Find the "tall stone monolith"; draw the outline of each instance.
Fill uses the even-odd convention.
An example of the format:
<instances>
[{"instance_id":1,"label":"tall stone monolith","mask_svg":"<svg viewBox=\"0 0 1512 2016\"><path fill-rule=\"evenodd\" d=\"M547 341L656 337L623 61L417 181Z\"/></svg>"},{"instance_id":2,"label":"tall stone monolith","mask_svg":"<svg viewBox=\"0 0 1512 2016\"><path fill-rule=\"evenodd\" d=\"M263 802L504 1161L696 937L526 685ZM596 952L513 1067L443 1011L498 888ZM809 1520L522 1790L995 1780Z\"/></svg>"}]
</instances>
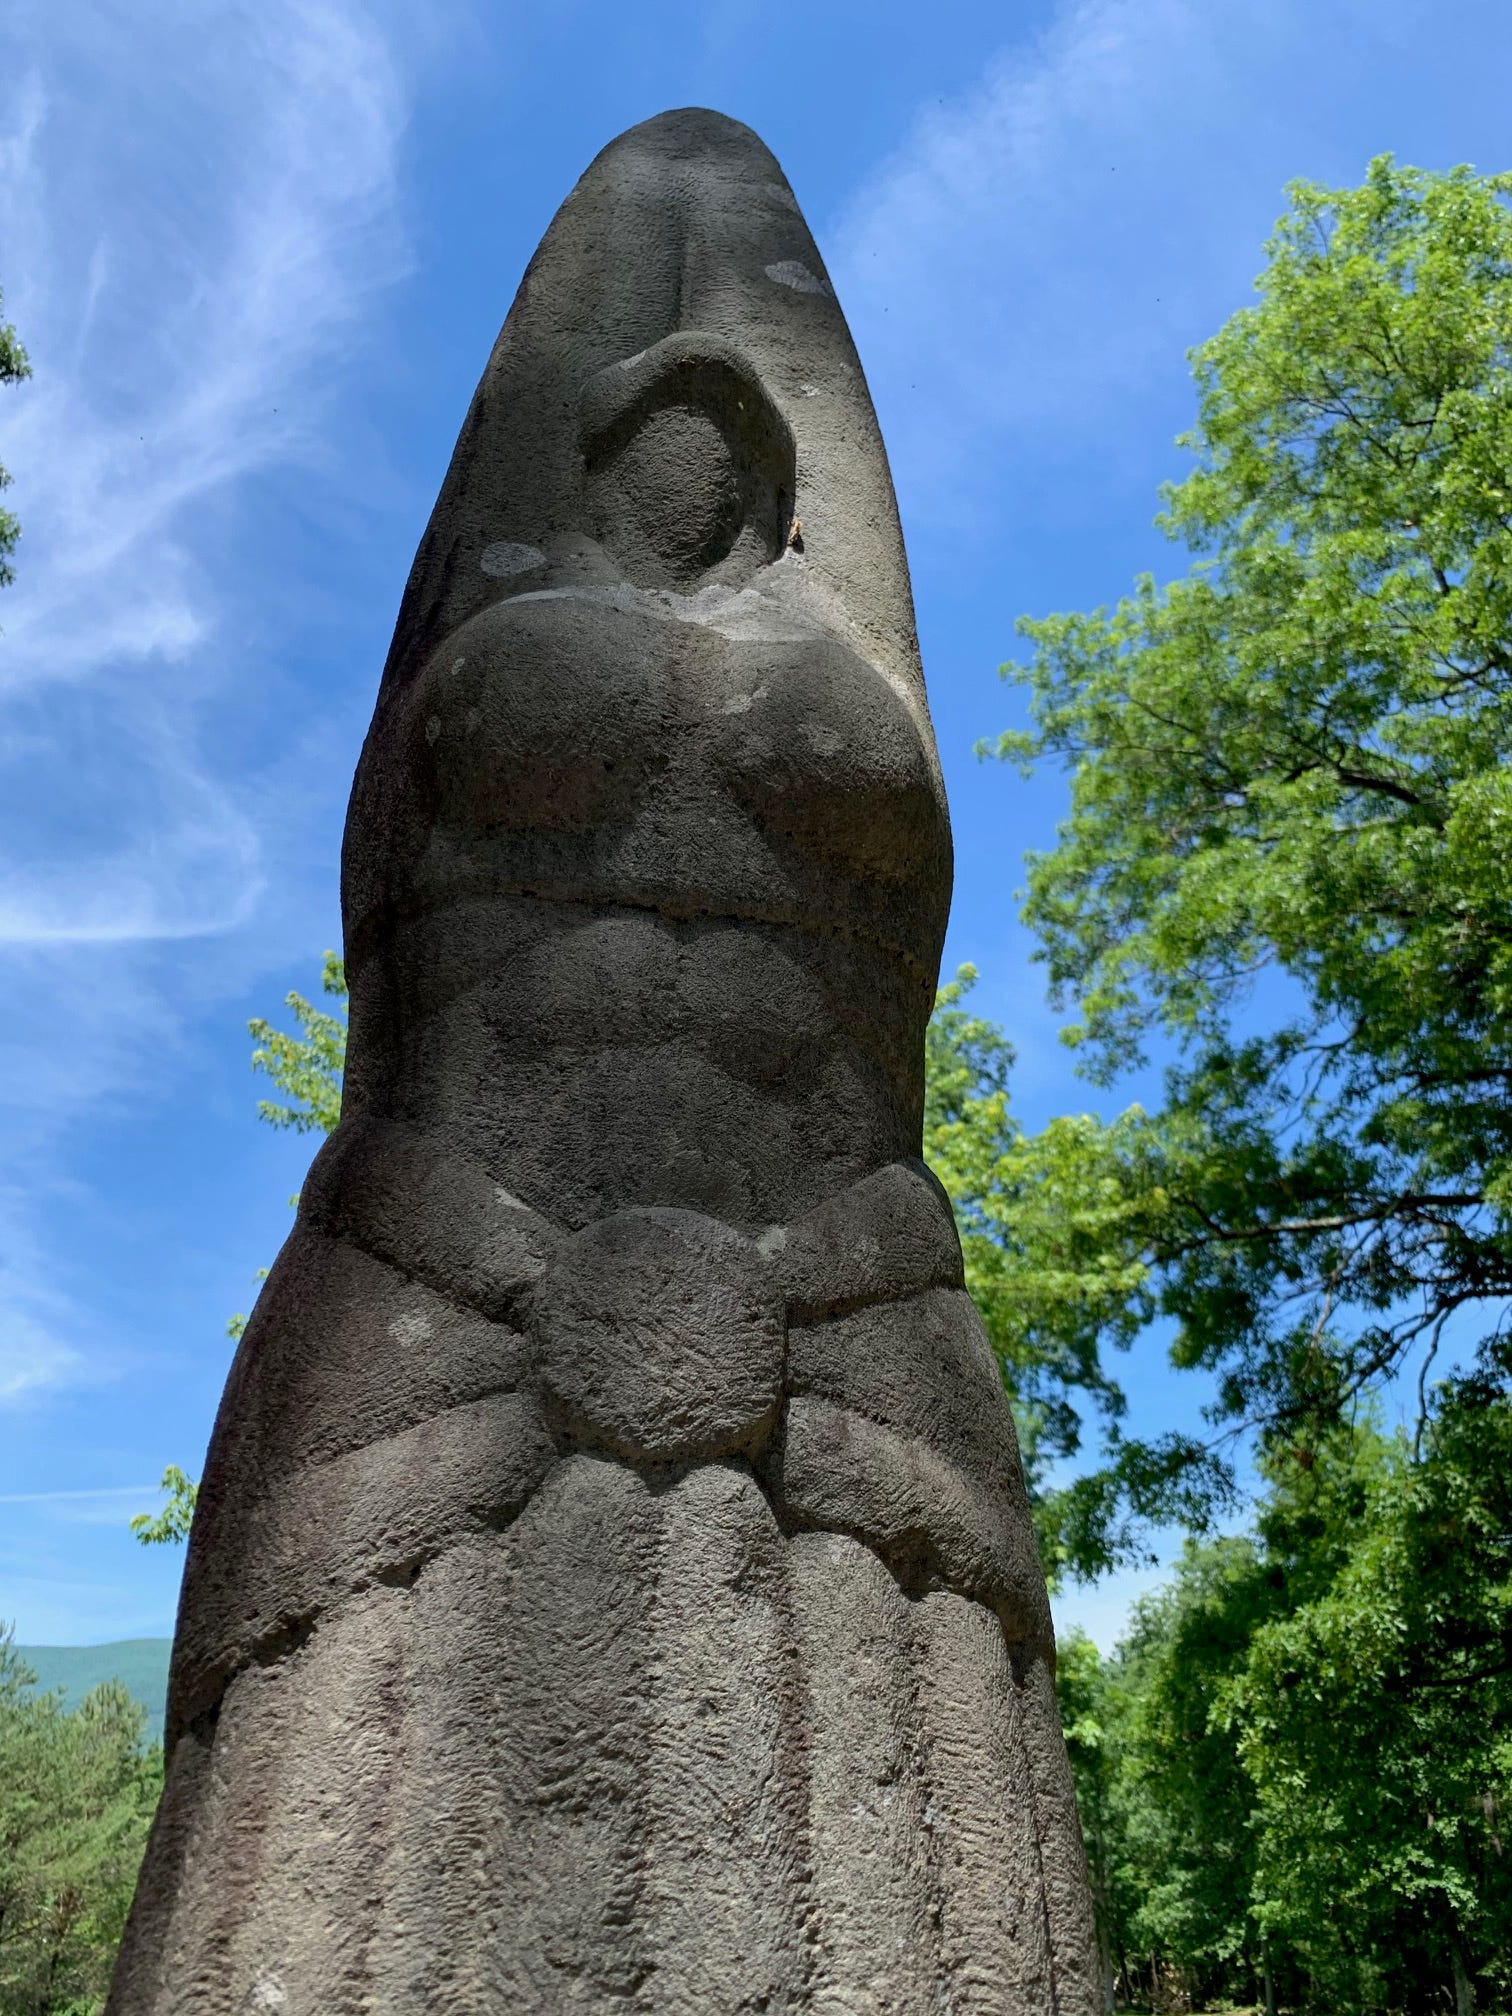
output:
<instances>
[{"instance_id":1,"label":"tall stone monolith","mask_svg":"<svg viewBox=\"0 0 1512 2016\"><path fill-rule=\"evenodd\" d=\"M563 205L527 271L469 413L410 577L350 803L342 872L352 1031L342 1123L317 1160L227 1382L193 1531L173 1660L165 1792L109 2006L116 2016L502 2016L952 2011L1089 2016L1099 1997L1081 1845L1051 1684L1052 1634L1011 1419L970 1298L949 1203L920 1161L924 1044L950 890L950 840L888 467L857 356L813 241L777 163L747 128L687 110L640 125L604 150Z\"/></svg>"}]
</instances>

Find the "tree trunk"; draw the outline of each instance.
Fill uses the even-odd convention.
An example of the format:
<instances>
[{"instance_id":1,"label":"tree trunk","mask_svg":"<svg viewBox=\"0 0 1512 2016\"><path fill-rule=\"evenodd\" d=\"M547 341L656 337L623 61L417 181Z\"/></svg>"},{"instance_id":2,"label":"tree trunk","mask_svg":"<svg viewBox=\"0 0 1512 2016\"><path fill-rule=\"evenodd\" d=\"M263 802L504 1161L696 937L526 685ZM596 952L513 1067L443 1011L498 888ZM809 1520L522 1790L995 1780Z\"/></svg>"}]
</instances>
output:
<instances>
[{"instance_id":1,"label":"tree trunk","mask_svg":"<svg viewBox=\"0 0 1512 2016\"><path fill-rule=\"evenodd\" d=\"M1102 2005L1106 2016L1114 2016L1116 2005L1114 1964L1109 1940L1105 1927L1099 1927L1098 1953L1101 1982Z\"/></svg>"},{"instance_id":2,"label":"tree trunk","mask_svg":"<svg viewBox=\"0 0 1512 2016\"><path fill-rule=\"evenodd\" d=\"M1268 1939L1264 1939L1261 1948L1261 1958L1265 2011L1265 2016L1277 2016L1277 2010L1274 1979L1271 1963Z\"/></svg>"},{"instance_id":3,"label":"tree trunk","mask_svg":"<svg viewBox=\"0 0 1512 2016\"><path fill-rule=\"evenodd\" d=\"M1456 2016L1473 2016L1475 2004L1474 1983L1467 1969L1462 1945L1457 1930L1450 1933L1449 1947L1454 1989Z\"/></svg>"}]
</instances>

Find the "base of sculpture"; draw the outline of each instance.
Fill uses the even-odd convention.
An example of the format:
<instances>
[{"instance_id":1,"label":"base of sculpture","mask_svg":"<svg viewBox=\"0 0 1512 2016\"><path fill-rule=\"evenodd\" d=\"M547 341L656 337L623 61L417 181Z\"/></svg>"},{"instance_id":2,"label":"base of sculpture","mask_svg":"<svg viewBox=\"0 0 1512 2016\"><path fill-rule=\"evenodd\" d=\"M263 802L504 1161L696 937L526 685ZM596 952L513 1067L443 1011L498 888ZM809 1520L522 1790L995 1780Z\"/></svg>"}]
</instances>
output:
<instances>
[{"instance_id":1,"label":"base of sculpture","mask_svg":"<svg viewBox=\"0 0 1512 2016\"><path fill-rule=\"evenodd\" d=\"M944 1198L920 1164L899 1164L756 1241L689 1212L624 1212L565 1238L449 1163L450 1222L471 1229L474 1257L434 1247L404 1270L375 1252L391 1197L423 1194L424 1155L390 1142L388 1184L337 1137L318 1162L259 1311L269 1339L236 1395L249 1432L223 1445L217 1472L232 1488L205 1507L198 1568L176 1650L169 1777L113 2016L291 2009L336 2016L516 2012L950 2011L1065 2016L1097 2006L1080 1839L1051 1680L1048 1619L1012 1432ZM424 1422L394 1429L383 1412L420 1353L434 1394ZM491 1254L494 1315L462 1302Z\"/></svg>"},{"instance_id":2,"label":"base of sculpture","mask_svg":"<svg viewBox=\"0 0 1512 2016\"><path fill-rule=\"evenodd\" d=\"M564 1463L509 1531L457 1541L404 1586L371 1587L280 1658L239 1673L207 1727L191 1727L175 1750L155 1857L162 1917L137 1928L138 1967L116 1985L119 2016L299 2010L326 2016L534 2016L567 2009L653 2016L839 2011L1087 2016L1099 2006L1089 1956L1080 1843L1049 1671L1043 1656L1016 1659L990 1609L946 1591L911 1597L865 1544L839 1533L784 1534L752 1472L736 1461L701 1466L665 1484L583 1454Z\"/></svg>"}]
</instances>

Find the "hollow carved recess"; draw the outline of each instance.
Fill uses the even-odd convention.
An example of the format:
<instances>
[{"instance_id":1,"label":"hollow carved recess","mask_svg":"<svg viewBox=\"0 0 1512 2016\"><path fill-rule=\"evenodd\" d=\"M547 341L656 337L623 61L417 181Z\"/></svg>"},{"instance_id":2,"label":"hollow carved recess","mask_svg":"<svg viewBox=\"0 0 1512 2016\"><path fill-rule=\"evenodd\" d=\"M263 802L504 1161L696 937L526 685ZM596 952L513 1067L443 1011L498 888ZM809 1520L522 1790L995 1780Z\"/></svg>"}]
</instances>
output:
<instances>
[{"instance_id":1,"label":"hollow carved recess","mask_svg":"<svg viewBox=\"0 0 1512 2016\"><path fill-rule=\"evenodd\" d=\"M682 590L709 581L739 586L781 555L789 541L796 482L796 452L792 433L754 366L734 344L707 332L686 329L597 374L582 391L581 440L590 531L636 586Z\"/></svg>"}]
</instances>

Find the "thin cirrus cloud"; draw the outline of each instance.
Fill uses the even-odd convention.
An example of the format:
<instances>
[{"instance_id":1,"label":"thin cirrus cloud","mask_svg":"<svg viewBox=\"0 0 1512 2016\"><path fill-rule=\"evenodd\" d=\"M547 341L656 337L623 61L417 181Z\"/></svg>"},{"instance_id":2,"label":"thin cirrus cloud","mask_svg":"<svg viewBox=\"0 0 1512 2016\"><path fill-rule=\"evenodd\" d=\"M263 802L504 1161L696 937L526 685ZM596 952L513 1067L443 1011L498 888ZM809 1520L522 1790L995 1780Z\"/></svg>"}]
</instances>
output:
<instances>
[{"instance_id":1,"label":"thin cirrus cloud","mask_svg":"<svg viewBox=\"0 0 1512 2016\"><path fill-rule=\"evenodd\" d=\"M8 1299L4 1282L0 1284L0 1395L0 1406L11 1406L78 1383L86 1362L82 1354L56 1337Z\"/></svg>"},{"instance_id":2,"label":"thin cirrus cloud","mask_svg":"<svg viewBox=\"0 0 1512 2016\"><path fill-rule=\"evenodd\" d=\"M31 1405L58 1391L74 1387L105 1369L91 1367L86 1355L65 1339L77 1315L45 1262L33 1232L32 1213L18 1186L0 1183L0 1410Z\"/></svg>"},{"instance_id":3,"label":"thin cirrus cloud","mask_svg":"<svg viewBox=\"0 0 1512 2016\"><path fill-rule=\"evenodd\" d=\"M69 1292L80 1264L63 1131L172 1067L193 940L247 925L264 899L270 806L231 781L257 772L259 653L278 646L279 552L248 531L255 486L296 468L328 476L334 425L328 390L375 297L405 271L409 257L396 176L407 108L394 55L371 10L355 0L173 0L149 7L17 4L0 24L0 285L35 374L0 397L0 452L23 533L15 583L0 595L0 975L7 997L0 1071L0 1409L27 1409L125 1370L128 1360Z\"/></svg>"},{"instance_id":4,"label":"thin cirrus cloud","mask_svg":"<svg viewBox=\"0 0 1512 2016\"><path fill-rule=\"evenodd\" d=\"M1041 39L1005 50L969 98L924 112L900 149L857 194L838 221L834 264L853 319L865 325L863 346L901 483L919 515L964 524L980 513L987 441L1031 448L1036 464L1062 439L1083 457L1089 424L1106 428L1109 408L1181 353L1195 274L1205 257L1204 216L1228 208L1215 189L1173 171L1183 156L1211 150L1213 121L1228 95L1216 43L1234 35L1233 18L1259 12L1250 0L1220 12L1185 0L1084 0L1060 12Z\"/></svg>"},{"instance_id":5,"label":"thin cirrus cloud","mask_svg":"<svg viewBox=\"0 0 1512 2016\"><path fill-rule=\"evenodd\" d=\"M0 609L0 948L167 940L236 928L257 904L261 872L257 825L217 771L204 723L238 674L216 561L233 549L245 486L278 467L324 459L322 370L351 336L364 304L405 266L394 175L405 110L390 50L364 9L274 0L262 6L24 8L9 30L11 91L0 95L0 285L33 359L34 379L5 402L4 454L23 531L17 578Z\"/></svg>"},{"instance_id":6,"label":"thin cirrus cloud","mask_svg":"<svg viewBox=\"0 0 1512 2016\"><path fill-rule=\"evenodd\" d=\"M965 537L1002 536L1004 502L1041 520L1047 508L1077 520L1088 493L1128 479L1152 510L1151 454L1180 469L1168 445L1193 408L1184 354L1246 301L1289 178L1358 181L1371 154L1388 150L1440 167L1475 151L1475 135L1498 132L1506 78L1482 59L1489 16L1475 0L1454 20L1409 0L1070 0L1038 40L1004 49L970 95L930 108L833 221L829 263L859 338L909 518ZM1037 492L1014 503L1028 469Z\"/></svg>"}]
</instances>

